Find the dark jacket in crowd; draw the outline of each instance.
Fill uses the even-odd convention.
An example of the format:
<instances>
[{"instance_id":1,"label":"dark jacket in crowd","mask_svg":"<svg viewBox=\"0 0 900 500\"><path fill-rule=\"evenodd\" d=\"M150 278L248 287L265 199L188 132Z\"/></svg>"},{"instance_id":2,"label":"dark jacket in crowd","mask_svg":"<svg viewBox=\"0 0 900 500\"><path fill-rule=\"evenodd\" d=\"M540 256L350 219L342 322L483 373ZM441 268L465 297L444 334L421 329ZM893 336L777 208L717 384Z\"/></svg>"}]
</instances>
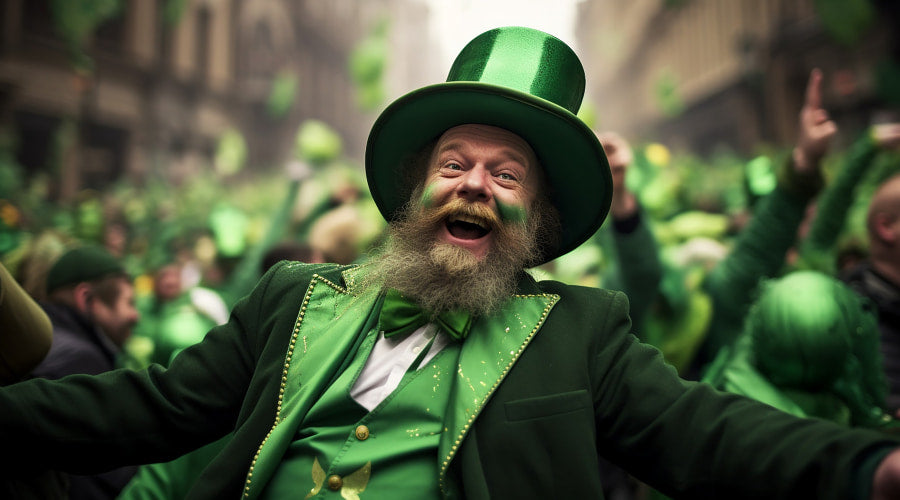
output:
<instances>
[{"instance_id":1,"label":"dark jacket in crowd","mask_svg":"<svg viewBox=\"0 0 900 500\"><path fill-rule=\"evenodd\" d=\"M116 368L116 361L119 350L89 319L74 309L64 305L46 302L41 304L53 324L53 338L50 350L46 357L32 372L35 377L57 379L74 374L99 374ZM69 500L90 500L113 499L137 471L137 466L129 466L90 476L73 475L69 476Z\"/></svg>"},{"instance_id":2,"label":"dark jacket in crowd","mask_svg":"<svg viewBox=\"0 0 900 500\"><path fill-rule=\"evenodd\" d=\"M859 294L870 299L877 308L880 337L880 344L885 373L889 386L887 401L887 411L893 415L900 407L900 286L891 282L874 270L869 263L865 262L840 277Z\"/></svg>"}]
</instances>

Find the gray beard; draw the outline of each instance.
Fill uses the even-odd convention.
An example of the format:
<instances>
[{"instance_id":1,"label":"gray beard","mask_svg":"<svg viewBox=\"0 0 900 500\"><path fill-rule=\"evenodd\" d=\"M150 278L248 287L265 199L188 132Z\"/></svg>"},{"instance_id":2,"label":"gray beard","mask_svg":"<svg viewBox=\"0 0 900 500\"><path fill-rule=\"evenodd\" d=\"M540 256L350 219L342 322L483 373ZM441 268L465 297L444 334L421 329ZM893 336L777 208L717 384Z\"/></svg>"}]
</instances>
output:
<instances>
[{"instance_id":1,"label":"gray beard","mask_svg":"<svg viewBox=\"0 0 900 500\"><path fill-rule=\"evenodd\" d=\"M538 245L538 222L520 223L500 223L494 229L494 242L487 254L480 261L468 250L449 244L435 241L438 227L445 220L423 211L419 204L408 207L401 220L391 223L387 243L382 251L372 259L373 270L368 281L386 288L394 288L414 300L433 315L452 310L465 310L477 316L496 312L515 292L518 278L530 262L534 261Z\"/></svg>"}]
</instances>

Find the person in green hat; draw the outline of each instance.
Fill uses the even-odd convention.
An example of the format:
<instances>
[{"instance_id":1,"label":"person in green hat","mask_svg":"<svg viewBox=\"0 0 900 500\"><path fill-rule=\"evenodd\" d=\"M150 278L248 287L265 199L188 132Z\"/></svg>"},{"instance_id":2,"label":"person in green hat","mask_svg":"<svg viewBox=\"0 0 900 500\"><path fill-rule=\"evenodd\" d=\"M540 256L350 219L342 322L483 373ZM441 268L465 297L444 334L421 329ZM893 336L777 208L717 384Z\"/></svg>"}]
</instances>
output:
<instances>
[{"instance_id":1,"label":"person in green hat","mask_svg":"<svg viewBox=\"0 0 900 500\"><path fill-rule=\"evenodd\" d=\"M885 497L900 491L900 440L879 433L797 418L752 400L682 380L654 348L642 344L629 332L628 301L623 293L533 279L525 270L576 248L596 231L610 210L610 171L597 136L576 116L585 86L583 67L573 51L557 38L530 28L505 27L479 34L459 53L446 81L410 92L385 108L372 127L366 150L367 179L374 200L389 224L389 237L379 254L360 267L282 262L272 267L249 295L235 306L228 322L176 356L167 370L158 366L57 382L29 381L0 389L0 441L4 442L3 473L36 462L85 472L119 464L169 460L227 435L227 442L192 486L189 498L586 498L602 497L597 463L603 456L669 496L697 498ZM35 407L44 410L45 419L30 418Z\"/></svg>"},{"instance_id":2,"label":"person in green hat","mask_svg":"<svg viewBox=\"0 0 900 500\"><path fill-rule=\"evenodd\" d=\"M46 281L46 299L39 303L52 323L52 343L46 356L31 373L34 378L59 379L76 374L97 375L118 368L123 346L140 316L135 308L133 284L120 261L100 246L81 245L64 252L49 269ZM135 473L137 468L122 463L126 466L110 470L106 469L94 471L90 474L69 474L67 496L73 499L91 499L114 498Z\"/></svg>"},{"instance_id":3,"label":"person in green hat","mask_svg":"<svg viewBox=\"0 0 900 500\"><path fill-rule=\"evenodd\" d=\"M745 395L801 417L814 417L834 421L843 425L879 428L897 425L884 410L887 387L879 346L879 338L874 308L839 280L817 271L795 271L783 277L766 282L759 297L750 309L741 335L732 350L722 350L704 380L724 390Z\"/></svg>"},{"instance_id":4,"label":"person in green hat","mask_svg":"<svg viewBox=\"0 0 900 500\"><path fill-rule=\"evenodd\" d=\"M139 314L134 306L134 294L133 285L122 264L104 249L98 246L86 245L67 250L50 268L46 283L47 297L41 304L53 323L53 340L49 353L33 371L33 375L44 378L57 379L74 373L97 374L116 368L118 355L139 319Z\"/></svg>"}]
</instances>

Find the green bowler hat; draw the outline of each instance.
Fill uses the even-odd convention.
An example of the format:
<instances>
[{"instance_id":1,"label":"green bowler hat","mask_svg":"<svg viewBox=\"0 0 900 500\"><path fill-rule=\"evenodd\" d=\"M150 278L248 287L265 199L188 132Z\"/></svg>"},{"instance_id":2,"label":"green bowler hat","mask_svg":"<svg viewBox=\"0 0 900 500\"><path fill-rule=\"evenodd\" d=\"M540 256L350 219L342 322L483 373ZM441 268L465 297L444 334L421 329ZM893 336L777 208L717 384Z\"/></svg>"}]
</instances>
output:
<instances>
[{"instance_id":1,"label":"green bowler hat","mask_svg":"<svg viewBox=\"0 0 900 500\"><path fill-rule=\"evenodd\" d=\"M466 124L483 124L503 128L517 134L529 143L544 169L550 184L550 199L560 212L562 231L559 248L544 255L546 262L574 249L593 235L605 219L611 203L612 181L607 159L594 132L576 116L585 91L585 72L577 56L564 42L544 32L524 27L504 27L488 31L476 37L463 48L451 68L446 82L424 87L402 96L387 107L377 119L368 138L365 163L370 191L380 211L387 220L393 220L408 201L411 194L401 180L401 164L451 127Z\"/></svg>"}]
</instances>

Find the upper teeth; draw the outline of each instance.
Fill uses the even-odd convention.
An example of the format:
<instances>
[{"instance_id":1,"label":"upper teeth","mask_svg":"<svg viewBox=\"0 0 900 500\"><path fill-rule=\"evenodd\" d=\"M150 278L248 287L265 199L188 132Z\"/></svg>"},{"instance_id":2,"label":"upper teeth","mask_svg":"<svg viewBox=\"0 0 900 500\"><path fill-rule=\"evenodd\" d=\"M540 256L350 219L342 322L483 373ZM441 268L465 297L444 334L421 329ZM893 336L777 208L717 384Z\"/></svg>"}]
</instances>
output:
<instances>
[{"instance_id":1,"label":"upper teeth","mask_svg":"<svg viewBox=\"0 0 900 500\"><path fill-rule=\"evenodd\" d=\"M457 216L451 217L451 222L464 222L472 224L477 225L483 229L487 229L481 220L471 216L465 215L459 215Z\"/></svg>"}]
</instances>

